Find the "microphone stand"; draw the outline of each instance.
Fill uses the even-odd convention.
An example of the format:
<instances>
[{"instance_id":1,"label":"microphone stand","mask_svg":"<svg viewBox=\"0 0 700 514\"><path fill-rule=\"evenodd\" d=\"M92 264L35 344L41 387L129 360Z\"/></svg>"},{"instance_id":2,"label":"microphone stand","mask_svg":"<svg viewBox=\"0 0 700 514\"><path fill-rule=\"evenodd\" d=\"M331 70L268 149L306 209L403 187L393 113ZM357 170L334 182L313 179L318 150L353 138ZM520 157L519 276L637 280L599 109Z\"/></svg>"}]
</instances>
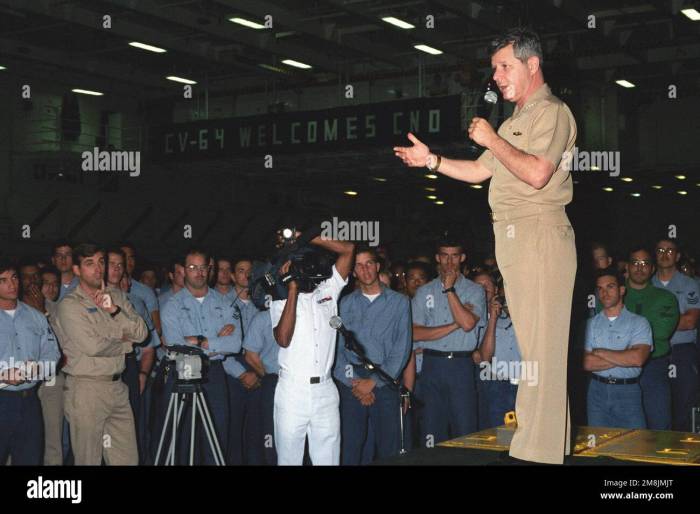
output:
<instances>
[{"instance_id":1,"label":"microphone stand","mask_svg":"<svg viewBox=\"0 0 700 514\"><path fill-rule=\"evenodd\" d=\"M395 379L367 357L361 344L355 338L353 332L346 328L343 332L345 343L345 348L354 353L360 360L362 365L369 371L375 373L388 384L397 391L398 395L399 416L400 428L400 455L407 453L405 447L403 402L406 398L410 404L413 393L404 386L399 378Z\"/></svg>"}]
</instances>

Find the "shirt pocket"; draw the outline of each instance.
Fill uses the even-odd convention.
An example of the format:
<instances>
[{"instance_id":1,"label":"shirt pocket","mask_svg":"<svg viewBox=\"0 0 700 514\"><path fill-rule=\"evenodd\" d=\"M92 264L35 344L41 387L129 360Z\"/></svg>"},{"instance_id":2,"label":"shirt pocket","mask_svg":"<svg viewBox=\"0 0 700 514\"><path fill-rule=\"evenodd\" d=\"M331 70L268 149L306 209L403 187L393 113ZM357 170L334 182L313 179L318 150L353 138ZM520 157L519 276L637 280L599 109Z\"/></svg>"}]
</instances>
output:
<instances>
[{"instance_id":1,"label":"shirt pocket","mask_svg":"<svg viewBox=\"0 0 700 514\"><path fill-rule=\"evenodd\" d=\"M18 351L27 359L32 360L37 360L39 357L42 335L42 331L40 327L32 326L22 326L18 332L18 337L19 345L22 349Z\"/></svg>"}]
</instances>

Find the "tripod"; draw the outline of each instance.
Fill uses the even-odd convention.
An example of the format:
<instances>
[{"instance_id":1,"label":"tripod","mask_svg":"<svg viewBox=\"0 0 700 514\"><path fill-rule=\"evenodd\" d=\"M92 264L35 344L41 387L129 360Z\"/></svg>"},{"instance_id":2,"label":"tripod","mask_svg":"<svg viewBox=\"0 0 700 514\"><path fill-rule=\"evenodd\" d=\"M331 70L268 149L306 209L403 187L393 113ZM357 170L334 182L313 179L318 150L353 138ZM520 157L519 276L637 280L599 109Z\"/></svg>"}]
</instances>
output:
<instances>
[{"instance_id":1,"label":"tripod","mask_svg":"<svg viewBox=\"0 0 700 514\"><path fill-rule=\"evenodd\" d=\"M178 378L171 393L166 415L161 434L154 465L158 465L166 434L170 423L172 429L170 442L168 446L168 451L165 457L164 465L175 465L176 444L181 418L186 404L191 400L191 424L189 458L189 466L194 465L194 457L196 426L198 418L205 431L216 466L223 466L225 462L204 395L202 389L201 379L195 380L187 380Z\"/></svg>"}]
</instances>

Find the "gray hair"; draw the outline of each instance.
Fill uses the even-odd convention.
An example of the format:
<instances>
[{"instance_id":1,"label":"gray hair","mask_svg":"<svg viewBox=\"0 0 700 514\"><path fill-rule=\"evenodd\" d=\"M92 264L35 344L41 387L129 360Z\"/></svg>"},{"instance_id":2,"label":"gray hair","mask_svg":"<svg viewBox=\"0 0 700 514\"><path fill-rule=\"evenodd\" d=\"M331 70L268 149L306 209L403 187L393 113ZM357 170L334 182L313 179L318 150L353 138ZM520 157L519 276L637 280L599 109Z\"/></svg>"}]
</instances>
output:
<instances>
[{"instance_id":1,"label":"gray hair","mask_svg":"<svg viewBox=\"0 0 700 514\"><path fill-rule=\"evenodd\" d=\"M525 64L529 57L538 57L541 66L543 62L543 55L542 48L539 36L533 30L523 27L515 27L500 35L491 42L490 51L490 56L492 56L498 51L512 43L515 57Z\"/></svg>"}]
</instances>

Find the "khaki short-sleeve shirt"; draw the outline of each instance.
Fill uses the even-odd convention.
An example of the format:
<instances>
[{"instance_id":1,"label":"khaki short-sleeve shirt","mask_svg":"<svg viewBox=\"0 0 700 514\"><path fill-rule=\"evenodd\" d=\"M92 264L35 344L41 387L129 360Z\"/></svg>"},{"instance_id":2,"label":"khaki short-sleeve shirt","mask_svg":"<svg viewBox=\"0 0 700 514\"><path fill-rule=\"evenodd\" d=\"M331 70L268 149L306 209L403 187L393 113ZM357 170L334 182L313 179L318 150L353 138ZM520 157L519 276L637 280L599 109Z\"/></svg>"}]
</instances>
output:
<instances>
[{"instance_id":1,"label":"khaki short-sleeve shirt","mask_svg":"<svg viewBox=\"0 0 700 514\"><path fill-rule=\"evenodd\" d=\"M538 190L519 179L494 157L488 149L477 159L493 173L489 189L489 203L493 212L500 212L517 208L528 204L559 205L564 206L572 201L573 189L571 173L566 168L563 157L566 152L573 152L577 131L575 120L568 106L552 94L548 85L544 84L535 91L522 108L516 107L512 116L503 122L498 131L498 135L520 150L529 154L546 158L554 164L555 170L550 180L542 189Z\"/></svg>"}]
</instances>

